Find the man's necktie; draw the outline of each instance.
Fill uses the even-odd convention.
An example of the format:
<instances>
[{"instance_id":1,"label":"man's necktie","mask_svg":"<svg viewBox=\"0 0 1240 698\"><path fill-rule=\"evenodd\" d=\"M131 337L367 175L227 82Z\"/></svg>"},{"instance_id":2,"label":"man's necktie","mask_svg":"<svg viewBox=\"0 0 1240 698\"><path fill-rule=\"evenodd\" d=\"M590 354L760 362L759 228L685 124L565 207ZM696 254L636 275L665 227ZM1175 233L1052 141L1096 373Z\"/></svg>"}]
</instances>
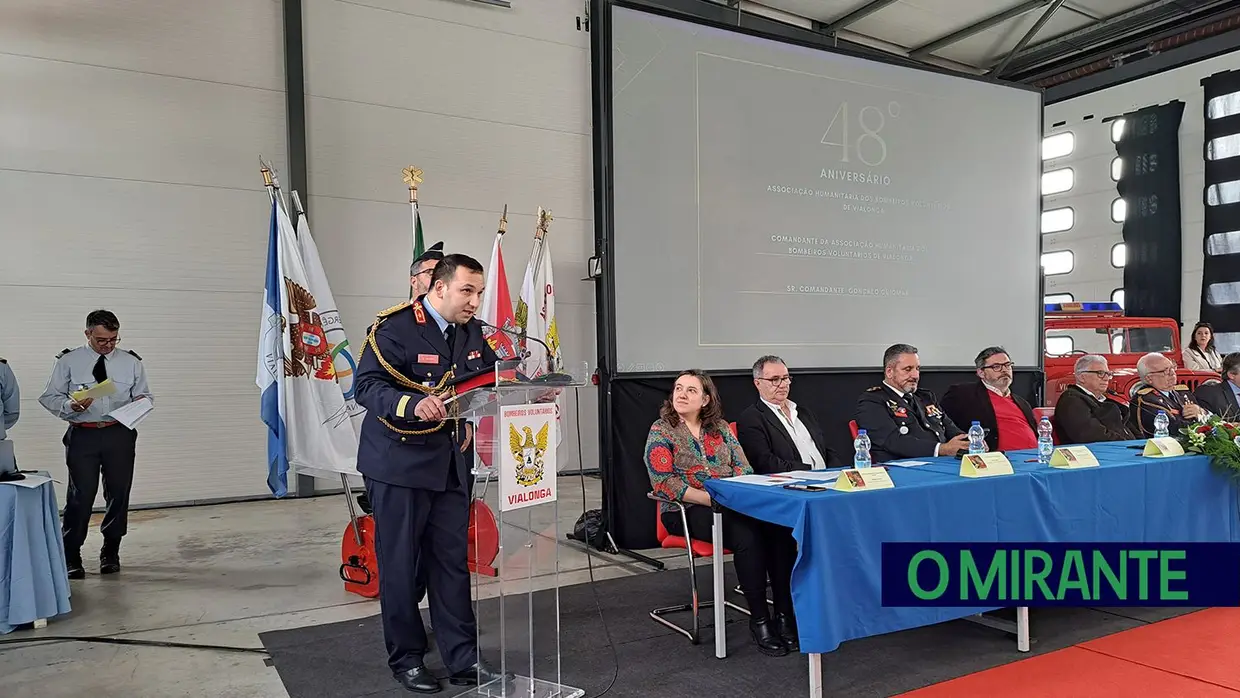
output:
<instances>
[{"instance_id":1,"label":"man's necktie","mask_svg":"<svg viewBox=\"0 0 1240 698\"><path fill-rule=\"evenodd\" d=\"M104 355L100 355L93 369L93 376L98 384L107 380L107 373L105 360L106 358Z\"/></svg>"},{"instance_id":2,"label":"man's necktie","mask_svg":"<svg viewBox=\"0 0 1240 698\"><path fill-rule=\"evenodd\" d=\"M450 355L455 355L455 345L457 330L456 324L449 324L445 331L445 338L450 351Z\"/></svg>"}]
</instances>

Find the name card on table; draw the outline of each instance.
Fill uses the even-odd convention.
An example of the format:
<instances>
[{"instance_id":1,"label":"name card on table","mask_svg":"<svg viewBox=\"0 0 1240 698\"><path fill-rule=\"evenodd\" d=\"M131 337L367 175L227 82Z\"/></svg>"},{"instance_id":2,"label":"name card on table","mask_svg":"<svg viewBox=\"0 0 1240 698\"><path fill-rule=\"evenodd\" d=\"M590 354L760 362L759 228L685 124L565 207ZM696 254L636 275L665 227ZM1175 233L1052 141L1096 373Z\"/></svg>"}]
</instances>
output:
<instances>
[{"instance_id":1,"label":"name card on table","mask_svg":"<svg viewBox=\"0 0 1240 698\"><path fill-rule=\"evenodd\" d=\"M978 454L967 454L962 457L960 476L974 478L1014 474L1011 463L1002 452L989 452Z\"/></svg>"},{"instance_id":2,"label":"name card on table","mask_svg":"<svg viewBox=\"0 0 1240 698\"><path fill-rule=\"evenodd\" d=\"M1181 456L1185 454L1182 446L1178 440L1172 437L1150 438L1146 443L1142 456L1153 457L1168 457Z\"/></svg>"},{"instance_id":3,"label":"name card on table","mask_svg":"<svg viewBox=\"0 0 1240 698\"><path fill-rule=\"evenodd\" d=\"M1055 468L1072 469L1076 468L1095 467L1099 465L1097 459L1087 447L1081 446L1069 446L1054 449L1049 465Z\"/></svg>"},{"instance_id":4,"label":"name card on table","mask_svg":"<svg viewBox=\"0 0 1240 698\"><path fill-rule=\"evenodd\" d=\"M843 492L856 491L863 491L894 488L894 483L885 468L879 467L848 469L841 471L835 483L834 490Z\"/></svg>"}]
</instances>

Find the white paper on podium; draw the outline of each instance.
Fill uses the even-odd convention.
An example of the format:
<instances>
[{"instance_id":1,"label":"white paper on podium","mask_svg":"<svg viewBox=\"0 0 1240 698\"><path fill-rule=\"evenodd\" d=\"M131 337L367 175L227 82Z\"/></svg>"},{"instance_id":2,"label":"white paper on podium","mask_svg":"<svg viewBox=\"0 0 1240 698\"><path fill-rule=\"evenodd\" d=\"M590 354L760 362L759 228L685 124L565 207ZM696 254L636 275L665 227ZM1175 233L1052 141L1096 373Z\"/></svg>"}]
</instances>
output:
<instances>
[{"instance_id":1,"label":"white paper on podium","mask_svg":"<svg viewBox=\"0 0 1240 698\"><path fill-rule=\"evenodd\" d=\"M52 480L53 479L45 475L31 474L26 473L23 479L1 482L0 485L10 485L27 488L36 488Z\"/></svg>"},{"instance_id":2,"label":"white paper on podium","mask_svg":"<svg viewBox=\"0 0 1240 698\"><path fill-rule=\"evenodd\" d=\"M137 425L147 417L153 409L153 404L148 398L144 397L114 410L107 415L115 419L125 426L131 429L135 429Z\"/></svg>"}]
</instances>

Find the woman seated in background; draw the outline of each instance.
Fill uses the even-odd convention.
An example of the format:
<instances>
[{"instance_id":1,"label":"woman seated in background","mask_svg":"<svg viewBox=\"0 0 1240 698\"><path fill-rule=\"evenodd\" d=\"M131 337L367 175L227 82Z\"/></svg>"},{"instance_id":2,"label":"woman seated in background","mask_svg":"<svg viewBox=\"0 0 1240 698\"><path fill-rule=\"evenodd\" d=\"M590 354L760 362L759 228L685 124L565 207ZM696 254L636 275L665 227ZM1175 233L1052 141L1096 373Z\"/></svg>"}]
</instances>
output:
<instances>
[{"instance_id":1,"label":"woman seated in background","mask_svg":"<svg viewBox=\"0 0 1240 698\"><path fill-rule=\"evenodd\" d=\"M1197 371L1221 373L1222 359L1216 348L1213 330L1211 324L1204 322L1198 322L1195 326L1188 344L1182 353L1185 366L1190 370Z\"/></svg>"},{"instance_id":2,"label":"woman seated in background","mask_svg":"<svg viewBox=\"0 0 1240 698\"><path fill-rule=\"evenodd\" d=\"M677 377L672 393L660 408L660 418L651 426L645 450L645 459L654 492L667 499L701 506L685 507L689 530L686 535L679 513L669 504L660 502L660 518L670 534L710 541L712 523L711 498L703 485L708 478L724 478L753 472L722 414L722 407L715 387L709 376L699 370L686 370ZM795 554L767 554L785 548L767 544L772 525L724 508L723 513L724 546L732 552L739 582L751 615L750 627L753 638L762 653L772 656L784 656L789 650L800 651L791 598L790 580ZM777 616L771 619L765 594L769 574Z\"/></svg>"}]
</instances>

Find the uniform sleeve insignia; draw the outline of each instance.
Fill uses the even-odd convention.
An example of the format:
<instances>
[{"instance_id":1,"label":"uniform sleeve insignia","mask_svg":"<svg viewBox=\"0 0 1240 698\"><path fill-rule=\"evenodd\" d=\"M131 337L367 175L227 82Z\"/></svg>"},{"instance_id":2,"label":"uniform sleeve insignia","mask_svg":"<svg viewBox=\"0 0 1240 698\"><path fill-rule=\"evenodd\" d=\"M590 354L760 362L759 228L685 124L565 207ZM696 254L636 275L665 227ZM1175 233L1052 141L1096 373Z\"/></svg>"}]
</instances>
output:
<instances>
[{"instance_id":1,"label":"uniform sleeve insignia","mask_svg":"<svg viewBox=\"0 0 1240 698\"><path fill-rule=\"evenodd\" d=\"M940 408L933 404L927 404L925 410L928 417L938 417L942 415Z\"/></svg>"},{"instance_id":2,"label":"uniform sleeve insignia","mask_svg":"<svg viewBox=\"0 0 1240 698\"><path fill-rule=\"evenodd\" d=\"M58 359L71 352L73 350L69 348L65 348L55 356Z\"/></svg>"},{"instance_id":3,"label":"uniform sleeve insignia","mask_svg":"<svg viewBox=\"0 0 1240 698\"><path fill-rule=\"evenodd\" d=\"M140 361L142 361L142 357L138 354L135 351L126 349L125 351L130 354L135 358Z\"/></svg>"}]
</instances>

